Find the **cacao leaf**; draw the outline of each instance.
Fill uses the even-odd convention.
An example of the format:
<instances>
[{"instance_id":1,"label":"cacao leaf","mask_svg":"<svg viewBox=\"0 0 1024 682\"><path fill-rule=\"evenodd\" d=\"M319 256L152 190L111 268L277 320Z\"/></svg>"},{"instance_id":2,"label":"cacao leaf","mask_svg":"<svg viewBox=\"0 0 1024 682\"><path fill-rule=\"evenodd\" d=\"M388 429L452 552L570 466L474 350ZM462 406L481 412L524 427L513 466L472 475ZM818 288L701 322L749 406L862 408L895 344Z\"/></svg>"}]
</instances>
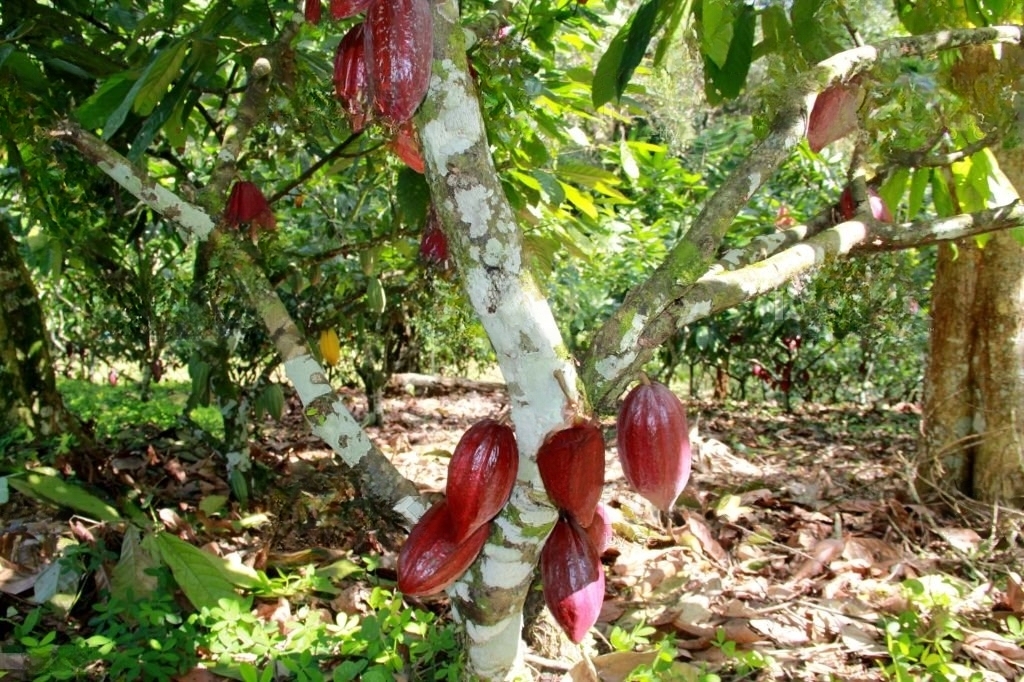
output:
<instances>
[{"instance_id":1,"label":"cacao leaf","mask_svg":"<svg viewBox=\"0 0 1024 682\"><path fill-rule=\"evenodd\" d=\"M115 508L72 481L66 481L56 475L49 475L37 469L20 476L7 476L8 485L23 494L42 499L82 514L92 519L114 523L124 520Z\"/></svg>"},{"instance_id":2,"label":"cacao leaf","mask_svg":"<svg viewBox=\"0 0 1024 682\"><path fill-rule=\"evenodd\" d=\"M569 514L582 526L587 527L593 521L604 483L605 457L604 441L600 428L592 422L585 422L550 434L537 452L537 464L545 488L552 503Z\"/></svg>"},{"instance_id":3,"label":"cacao leaf","mask_svg":"<svg viewBox=\"0 0 1024 682\"><path fill-rule=\"evenodd\" d=\"M463 435L457 445L449 462L446 492L455 539L461 540L489 521L501 511L510 496L518 470L518 451L514 433L511 428L492 419L484 419L470 427Z\"/></svg>"},{"instance_id":4,"label":"cacao leaf","mask_svg":"<svg viewBox=\"0 0 1024 682\"><path fill-rule=\"evenodd\" d=\"M433 505L413 528L399 553L397 568L399 590L409 596L425 596L445 590L459 578L473 562L485 544L491 528L491 523L484 524L468 537L460 542L454 537L452 521L447 500L441 500Z\"/></svg>"},{"instance_id":5,"label":"cacao leaf","mask_svg":"<svg viewBox=\"0 0 1024 682\"><path fill-rule=\"evenodd\" d=\"M163 561L170 569L175 581L192 604L197 609L216 607L221 600L241 601L232 583L227 577L219 564L227 564L223 559L195 547L169 533L164 532L146 538L143 542L143 547L159 553Z\"/></svg>"},{"instance_id":6,"label":"cacao leaf","mask_svg":"<svg viewBox=\"0 0 1024 682\"><path fill-rule=\"evenodd\" d=\"M688 481L691 468L691 454L685 408L677 397L664 384L648 380L645 375L642 382L630 391L620 407L617 419L617 444L618 454L626 479L637 492L663 511L669 510Z\"/></svg>"},{"instance_id":7,"label":"cacao leaf","mask_svg":"<svg viewBox=\"0 0 1024 682\"><path fill-rule=\"evenodd\" d=\"M605 577L599 554L584 530L568 516L559 519L541 551L540 563L545 601L553 617L573 642L579 643L596 621L604 600Z\"/></svg>"}]
</instances>

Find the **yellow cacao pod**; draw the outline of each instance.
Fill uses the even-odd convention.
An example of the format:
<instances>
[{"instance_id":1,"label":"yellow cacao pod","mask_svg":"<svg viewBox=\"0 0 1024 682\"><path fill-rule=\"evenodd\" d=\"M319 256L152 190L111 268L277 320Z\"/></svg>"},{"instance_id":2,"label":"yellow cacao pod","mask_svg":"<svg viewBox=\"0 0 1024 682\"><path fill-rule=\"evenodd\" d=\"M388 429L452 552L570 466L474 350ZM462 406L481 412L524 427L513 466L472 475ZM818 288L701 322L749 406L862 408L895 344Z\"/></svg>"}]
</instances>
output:
<instances>
[{"instance_id":1,"label":"yellow cacao pod","mask_svg":"<svg viewBox=\"0 0 1024 682\"><path fill-rule=\"evenodd\" d=\"M328 366L336 366L340 360L340 342L337 333L332 329L321 331L319 342L319 346L322 358Z\"/></svg>"}]
</instances>

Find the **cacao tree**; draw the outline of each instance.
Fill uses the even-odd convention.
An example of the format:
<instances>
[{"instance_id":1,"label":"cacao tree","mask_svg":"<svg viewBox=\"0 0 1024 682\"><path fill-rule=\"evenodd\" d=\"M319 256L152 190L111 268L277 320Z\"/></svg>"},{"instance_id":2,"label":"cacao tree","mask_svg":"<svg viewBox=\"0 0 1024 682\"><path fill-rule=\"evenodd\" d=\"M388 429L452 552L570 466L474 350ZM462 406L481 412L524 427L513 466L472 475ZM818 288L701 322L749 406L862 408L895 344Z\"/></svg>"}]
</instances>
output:
<instances>
[{"instance_id":1,"label":"cacao tree","mask_svg":"<svg viewBox=\"0 0 1024 682\"><path fill-rule=\"evenodd\" d=\"M464 627L470 673L479 679L503 679L522 670L524 606L539 564L548 583L547 603L573 640L601 604L603 576L593 554L602 534L599 507L587 528L546 495L538 454L554 435L616 411L618 400L657 351L681 327L761 295L832 259L933 244L1022 225L1024 209L1012 202L891 224L873 207L870 187L902 204L918 204L894 215L916 217L922 200L906 174L897 173L890 133L907 113L893 110L905 81L893 75L971 46L1018 45L1020 27L987 26L862 43L841 3L752 4L737 1L646 0L625 17L573 2L475 3L370 0L364 51L386 75L343 107L324 97L335 85L308 45L338 44L358 17L332 25L312 5L222 3L118 19L121 6L98 4L80 12L102 11L115 29L93 31L87 60L54 56L43 27L35 24L11 45L3 69L59 68L68 58L86 99L46 131L56 158L79 155L206 250L207 265L262 322L315 433L354 469L363 495L391 506L429 537L410 536L410 553L439 537L438 552L459 559L442 573L413 572L410 593L447 587L457 619ZM504 508L464 539L437 535L444 507L431 507L375 447L336 394L311 344L314 330L303 330L288 303L291 292L274 285L264 262L281 236L233 229L225 213L231 187L251 171L248 154L266 154L265 170L272 170L281 149L298 153L288 117L303 116L303 143L327 151L365 122L348 118L359 103L358 113L383 121L373 131L379 145L403 146L402 159L424 170L425 186L468 304L486 332L508 389L517 450L516 479ZM708 108L743 95L759 58L767 62L754 119L758 140L704 199L701 210L684 224L659 223L664 249L639 282L617 296L606 319L571 353L548 303L536 256L554 237L592 226L630 200L615 187L617 172L566 153L552 159L546 143L588 136L549 105L559 97L576 102L580 114L626 116L643 98L629 82L649 51L655 67L686 45L701 66ZM739 248L721 252L721 244L744 208L791 155L816 153L805 141L823 152L853 137L847 209L837 216L830 204L802 224L766 231ZM594 71L567 68L542 76L534 52L552 52L556 34L576 26L573 45L593 48L608 24L610 41ZM658 440L682 452L679 409L663 420L676 432ZM394 135L410 119L421 146L419 157ZM511 127L508 122L532 106L537 126ZM16 3L22 18L56 12L27 2ZM569 551L569 574L544 552ZM969 121L952 119L949 129L969 138ZM545 233L531 226L556 219L563 224ZM81 22L82 13L59 14L63 24ZM670 484L686 483L682 469L675 468ZM500 73L508 80L502 88L490 88ZM279 216L275 221L282 236L290 229ZM93 62L113 53L114 64ZM147 49L105 49L117 44Z\"/></svg>"},{"instance_id":2,"label":"cacao tree","mask_svg":"<svg viewBox=\"0 0 1024 682\"><path fill-rule=\"evenodd\" d=\"M1010 234L997 234L987 238L966 239L940 247L932 297L931 346L925 384L920 479L921 490L964 493L983 501L1020 507L1024 500L1024 454L1019 445L1021 426L1015 417L1024 399L1024 378L1021 367L1021 329L1024 324L1024 273L1020 241ZM1017 44L1000 51L978 47L965 50L941 70L942 84L957 97L945 107L951 117L968 109L977 129L971 135L955 134L935 146L928 155L919 155L915 176L930 175L937 212L951 214L967 209L997 205L1024 190L1024 157L1021 152L1019 124L1015 124L1016 92L1024 80L1024 53ZM917 32L997 22L1024 21L1020 6L1013 3L988 3L975 9L959 3L939 2L927 13L909 3L897 3L901 19L908 29ZM988 152L968 153L978 147L989 148Z\"/></svg>"}]
</instances>

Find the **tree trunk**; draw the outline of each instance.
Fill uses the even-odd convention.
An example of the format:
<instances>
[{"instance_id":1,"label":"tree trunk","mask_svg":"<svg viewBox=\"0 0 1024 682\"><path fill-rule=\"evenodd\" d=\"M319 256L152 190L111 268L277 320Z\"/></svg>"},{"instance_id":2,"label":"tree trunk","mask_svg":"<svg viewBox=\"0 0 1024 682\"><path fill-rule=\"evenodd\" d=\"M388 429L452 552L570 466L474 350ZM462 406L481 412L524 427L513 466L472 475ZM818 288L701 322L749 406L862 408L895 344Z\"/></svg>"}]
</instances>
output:
<instances>
[{"instance_id":1,"label":"tree trunk","mask_svg":"<svg viewBox=\"0 0 1024 682\"><path fill-rule=\"evenodd\" d=\"M980 249L971 241L961 244L958 253L948 246L941 246L932 303L933 323L931 349L925 384L920 476L920 484L958 490L983 501L1024 507L1024 420L1024 344L1024 250L1010 234L996 234ZM1003 85L1019 85L1020 69L1024 64L1024 50L1009 45L997 61L991 49L979 48L967 51L951 72L950 86L961 96L970 100L979 112L993 114L1005 103L996 94ZM1019 195L1024 191L1024 151L1017 149L993 149L999 166Z\"/></svg>"},{"instance_id":2,"label":"tree trunk","mask_svg":"<svg viewBox=\"0 0 1024 682\"><path fill-rule=\"evenodd\" d=\"M57 387L42 307L7 220L0 220L0 433L5 433L19 427L25 427L34 440L44 440L65 431L82 437L79 423L65 408Z\"/></svg>"}]
</instances>

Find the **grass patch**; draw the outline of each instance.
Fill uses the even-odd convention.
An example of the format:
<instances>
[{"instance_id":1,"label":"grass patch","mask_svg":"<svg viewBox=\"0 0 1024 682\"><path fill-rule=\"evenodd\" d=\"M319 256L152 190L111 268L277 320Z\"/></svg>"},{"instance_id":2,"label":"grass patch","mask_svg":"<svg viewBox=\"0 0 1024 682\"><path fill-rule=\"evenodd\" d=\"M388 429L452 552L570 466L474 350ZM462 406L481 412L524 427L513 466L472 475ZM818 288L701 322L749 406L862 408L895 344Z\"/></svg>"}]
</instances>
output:
<instances>
[{"instance_id":1,"label":"grass patch","mask_svg":"<svg viewBox=\"0 0 1024 682\"><path fill-rule=\"evenodd\" d=\"M142 402L135 387L131 385L112 385L77 379L60 379L57 385L69 409L85 421L92 422L97 437L101 439L118 439L128 432L136 432L143 427L168 428L177 422L184 409L191 391L191 383L166 381L152 386L150 401ZM223 418L215 407L200 407L193 410L190 416L203 430L218 438L223 438Z\"/></svg>"}]
</instances>

